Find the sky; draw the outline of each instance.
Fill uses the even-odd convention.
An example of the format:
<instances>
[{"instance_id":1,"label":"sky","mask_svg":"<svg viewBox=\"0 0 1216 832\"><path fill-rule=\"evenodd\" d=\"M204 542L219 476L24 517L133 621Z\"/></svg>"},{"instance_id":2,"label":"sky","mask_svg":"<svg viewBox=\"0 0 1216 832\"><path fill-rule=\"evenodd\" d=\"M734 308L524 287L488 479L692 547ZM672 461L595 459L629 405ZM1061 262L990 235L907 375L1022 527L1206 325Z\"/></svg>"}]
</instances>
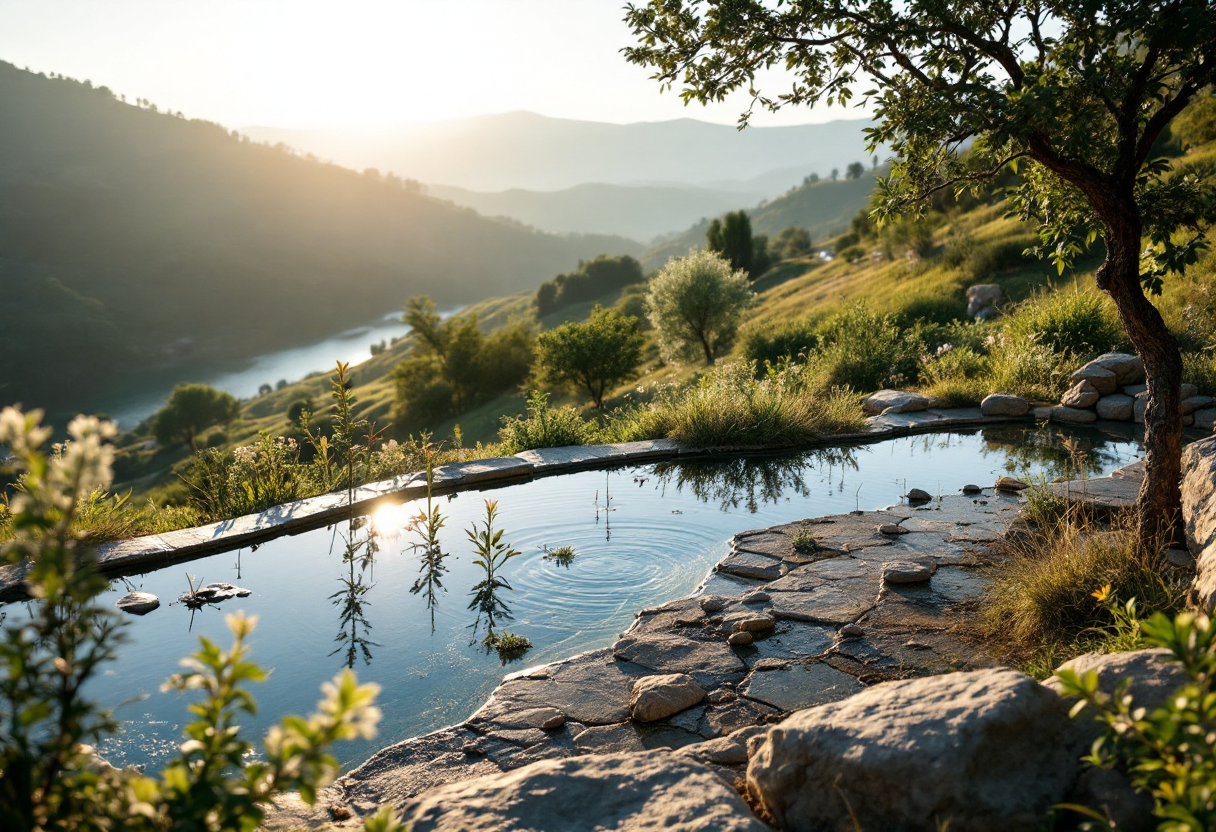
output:
<instances>
[{"instance_id":1,"label":"sky","mask_svg":"<svg viewBox=\"0 0 1216 832\"><path fill-rule=\"evenodd\" d=\"M627 63L620 50L632 43L621 0L0 0L0 59L37 72L57 73L105 86L129 99L146 98L162 108L236 128L254 126L364 130L525 109L552 117L623 123L687 118L732 125L747 102L743 96L714 107L685 106L674 90L661 93L649 70ZM798 108L752 118L755 126L801 124L865 116L858 109Z\"/></svg>"}]
</instances>

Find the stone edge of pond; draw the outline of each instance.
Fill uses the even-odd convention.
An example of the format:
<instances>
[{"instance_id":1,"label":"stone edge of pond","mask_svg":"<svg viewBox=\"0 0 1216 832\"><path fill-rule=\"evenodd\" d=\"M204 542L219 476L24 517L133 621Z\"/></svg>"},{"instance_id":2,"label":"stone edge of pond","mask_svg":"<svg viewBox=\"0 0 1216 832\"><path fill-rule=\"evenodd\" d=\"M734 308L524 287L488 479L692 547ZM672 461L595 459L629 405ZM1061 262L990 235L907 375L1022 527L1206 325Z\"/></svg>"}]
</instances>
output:
<instances>
[{"instance_id":1,"label":"stone edge of pond","mask_svg":"<svg viewBox=\"0 0 1216 832\"><path fill-rule=\"evenodd\" d=\"M930 409L918 412L868 417L863 432L828 435L794 447L691 447L669 439L529 450L511 457L490 458L437 466L433 473L433 492L446 493L490 485L497 486L590 468L685 457L746 453L759 454L789 451L846 443L870 443L903 436L948 429L1034 421L1034 416L984 416L978 408ZM256 513L205 525L99 544L93 547L101 573L110 576L163 567L289 535L311 531L358 514L365 514L384 503L409 501L427 495L425 474L417 472L357 487L351 493L335 492L301 499ZM23 584L29 563L0 566L0 603L25 598Z\"/></svg>"}]
</instances>

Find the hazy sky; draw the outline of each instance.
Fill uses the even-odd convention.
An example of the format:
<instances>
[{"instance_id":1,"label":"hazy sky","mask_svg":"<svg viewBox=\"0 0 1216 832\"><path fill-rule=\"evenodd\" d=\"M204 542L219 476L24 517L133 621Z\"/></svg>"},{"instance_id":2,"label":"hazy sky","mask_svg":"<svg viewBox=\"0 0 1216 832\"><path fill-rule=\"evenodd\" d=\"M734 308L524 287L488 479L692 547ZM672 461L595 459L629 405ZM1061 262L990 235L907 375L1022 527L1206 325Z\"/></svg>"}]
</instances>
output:
<instances>
[{"instance_id":1,"label":"hazy sky","mask_svg":"<svg viewBox=\"0 0 1216 832\"><path fill-rule=\"evenodd\" d=\"M619 50L632 42L619 0L0 0L0 59L37 71L60 73L106 86L130 99L146 97L161 107L231 126L371 127L525 109L550 116L624 123L686 117L732 124L746 102L742 99L712 108L684 107L676 92L660 93L648 70L626 63ZM757 114L754 124L797 124L863 116L862 110L796 109L773 115Z\"/></svg>"}]
</instances>

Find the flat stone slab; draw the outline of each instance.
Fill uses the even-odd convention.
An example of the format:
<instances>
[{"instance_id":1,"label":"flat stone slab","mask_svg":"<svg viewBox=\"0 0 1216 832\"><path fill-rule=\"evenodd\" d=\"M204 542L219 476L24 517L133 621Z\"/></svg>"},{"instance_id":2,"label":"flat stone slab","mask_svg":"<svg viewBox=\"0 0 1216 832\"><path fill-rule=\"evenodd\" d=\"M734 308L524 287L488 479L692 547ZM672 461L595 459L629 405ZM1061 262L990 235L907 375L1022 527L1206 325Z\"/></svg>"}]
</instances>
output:
<instances>
[{"instance_id":1,"label":"flat stone slab","mask_svg":"<svg viewBox=\"0 0 1216 832\"><path fill-rule=\"evenodd\" d=\"M1142 471L1139 477L1130 472L1123 474L1085 480L1077 480L1048 484L1047 488L1052 494L1064 498L1070 503L1088 506L1098 511L1107 512L1119 511L1135 507L1143 476Z\"/></svg>"},{"instance_id":2,"label":"flat stone slab","mask_svg":"<svg viewBox=\"0 0 1216 832\"><path fill-rule=\"evenodd\" d=\"M660 439L625 443L537 449L517 453L516 458L531 465L538 472L549 472L561 469L574 469L617 461L638 461L675 456L680 453L682 446L674 440Z\"/></svg>"},{"instance_id":3,"label":"flat stone slab","mask_svg":"<svg viewBox=\"0 0 1216 832\"><path fill-rule=\"evenodd\" d=\"M433 482L435 487L442 488L467 485L528 476L533 473L534 467L529 461L515 457L495 458L442 465L435 468L433 472Z\"/></svg>"},{"instance_id":4,"label":"flat stone slab","mask_svg":"<svg viewBox=\"0 0 1216 832\"><path fill-rule=\"evenodd\" d=\"M612 652L616 658L650 670L665 673L688 673L699 679L707 675L726 676L745 672L747 667L724 641L696 641L676 635L650 634L638 634L624 636L613 645Z\"/></svg>"},{"instance_id":5,"label":"flat stone slab","mask_svg":"<svg viewBox=\"0 0 1216 832\"><path fill-rule=\"evenodd\" d=\"M790 570L782 561L767 556L745 551L734 551L724 558L716 567L717 571L722 572L740 577L764 580L773 580L779 578Z\"/></svg>"},{"instance_id":6,"label":"flat stone slab","mask_svg":"<svg viewBox=\"0 0 1216 832\"><path fill-rule=\"evenodd\" d=\"M754 641L752 647L755 659L797 660L818 657L826 653L834 645L836 635L834 627L799 621L780 621L772 635ZM753 660L751 655L745 657L749 662Z\"/></svg>"},{"instance_id":7,"label":"flat stone slab","mask_svg":"<svg viewBox=\"0 0 1216 832\"><path fill-rule=\"evenodd\" d=\"M787 712L791 712L818 705L843 699L862 690L864 686L854 677L820 662L808 666L800 664L777 670L752 672L740 689L741 695Z\"/></svg>"}]
</instances>

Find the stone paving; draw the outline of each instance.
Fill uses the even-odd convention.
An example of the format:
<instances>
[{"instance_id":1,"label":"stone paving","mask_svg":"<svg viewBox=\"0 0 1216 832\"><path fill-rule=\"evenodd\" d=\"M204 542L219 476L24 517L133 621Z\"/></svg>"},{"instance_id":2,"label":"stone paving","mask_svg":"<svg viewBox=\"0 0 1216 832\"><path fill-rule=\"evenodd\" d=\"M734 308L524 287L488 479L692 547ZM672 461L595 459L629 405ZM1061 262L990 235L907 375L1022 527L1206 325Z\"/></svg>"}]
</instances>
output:
<instances>
[{"instance_id":1,"label":"stone paving","mask_svg":"<svg viewBox=\"0 0 1216 832\"><path fill-rule=\"evenodd\" d=\"M796 710L845 698L879 681L993 666L994 662L961 632L960 624L988 585L986 543L1002 536L1017 509L1019 498L984 489L979 495L943 497L921 505L833 516L740 533L701 594L640 611L629 630L611 647L508 675L483 707L462 724L386 748L339 780L322 802L348 805L358 816L385 802L404 804L432 786L515 769L536 761L600 753L668 749L712 766L731 786L741 787L749 739ZM697 704L653 723L630 719L630 697L638 680L658 674L688 674L706 694ZM884 580L884 567L915 565L910 584ZM753 637L750 646L731 646L726 639L743 631ZM899 526L905 533L882 532L879 527Z\"/></svg>"}]
</instances>

